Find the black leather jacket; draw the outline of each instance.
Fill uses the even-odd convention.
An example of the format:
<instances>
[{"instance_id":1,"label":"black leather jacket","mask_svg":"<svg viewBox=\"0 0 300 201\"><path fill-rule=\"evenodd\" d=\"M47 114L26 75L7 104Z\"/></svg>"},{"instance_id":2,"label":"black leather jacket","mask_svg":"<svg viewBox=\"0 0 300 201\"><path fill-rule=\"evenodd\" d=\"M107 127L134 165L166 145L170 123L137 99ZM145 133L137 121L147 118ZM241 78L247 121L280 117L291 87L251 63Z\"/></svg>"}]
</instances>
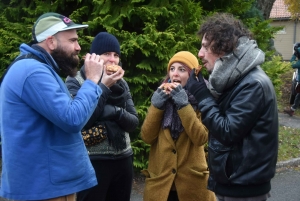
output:
<instances>
[{"instance_id":1,"label":"black leather jacket","mask_svg":"<svg viewBox=\"0 0 300 201\"><path fill-rule=\"evenodd\" d=\"M270 181L275 173L277 159L278 141L278 115L276 99L276 95L270 80L260 67L255 67L244 77L237 82L228 90L223 93L217 101L211 97L204 100L199 103L199 107L202 114L202 121L209 131L209 165L210 175L208 183L208 188L218 194L231 197L251 197L264 194L270 192Z\"/></svg>"}]
</instances>

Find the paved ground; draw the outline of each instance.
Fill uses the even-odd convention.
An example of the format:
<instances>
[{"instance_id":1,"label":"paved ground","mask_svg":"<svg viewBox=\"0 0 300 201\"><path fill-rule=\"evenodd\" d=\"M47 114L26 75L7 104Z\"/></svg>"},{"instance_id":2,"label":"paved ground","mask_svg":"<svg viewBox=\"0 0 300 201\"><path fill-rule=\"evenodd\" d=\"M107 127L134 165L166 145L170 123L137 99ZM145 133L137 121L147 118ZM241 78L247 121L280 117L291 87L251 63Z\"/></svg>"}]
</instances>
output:
<instances>
[{"instance_id":1,"label":"paved ground","mask_svg":"<svg viewBox=\"0 0 300 201\"><path fill-rule=\"evenodd\" d=\"M300 117L295 116L291 117L289 115L282 113L278 113L279 123L281 126L285 126L289 127L296 128L300 129Z\"/></svg>"},{"instance_id":2,"label":"paved ground","mask_svg":"<svg viewBox=\"0 0 300 201\"><path fill-rule=\"evenodd\" d=\"M300 172L299 168L291 168L277 173L273 179L271 181L271 193L270 191L271 197L266 201L300 201L300 193L299 189L300 179Z\"/></svg>"},{"instance_id":3,"label":"paved ground","mask_svg":"<svg viewBox=\"0 0 300 201\"><path fill-rule=\"evenodd\" d=\"M277 163L277 168L275 177L271 181L271 198L268 199L268 201L300 201L300 193L299 189L300 179L300 158L296 158L291 160ZM144 184L142 178L138 177L134 180L132 191L131 201L142 201Z\"/></svg>"}]
</instances>

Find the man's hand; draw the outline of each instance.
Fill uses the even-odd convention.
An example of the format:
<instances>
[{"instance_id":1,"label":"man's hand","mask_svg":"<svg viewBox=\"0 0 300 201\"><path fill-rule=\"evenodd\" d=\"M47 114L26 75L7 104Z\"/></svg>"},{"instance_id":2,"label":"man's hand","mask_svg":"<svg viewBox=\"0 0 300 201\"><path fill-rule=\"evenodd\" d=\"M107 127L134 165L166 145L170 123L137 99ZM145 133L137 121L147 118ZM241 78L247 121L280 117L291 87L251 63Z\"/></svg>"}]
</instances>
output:
<instances>
[{"instance_id":1,"label":"man's hand","mask_svg":"<svg viewBox=\"0 0 300 201\"><path fill-rule=\"evenodd\" d=\"M97 84L98 84L99 81L102 75L104 67L103 66L103 62L104 62L101 58L100 60L100 56L95 54L96 53L91 54L87 53L85 57L85 63L84 61L85 69L86 78L92 81Z\"/></svg>"},{"instance_id":2,"label":"man's hand","mask_svg":"<svg viewBox=\"0 0 300 201\"><path fill-rule=\"evenodd\" d=\"M185 86L188 91L195 97L199 104L199 102L200 102L204 99L210 96L210 92L208 88L207 87L202 75L202 72L199 72L197 76L195 74L195 70L194 68L187 82L186 86Z\"/></svg>"},{"instance_id":3,"label":"man's hand","mask_svg":"<svg viewBox=\"0 0 300 201\"><path fill-rule=\"evenodd\" d=\"M125 72L121 67L118 71L112 74L108 75L106 69L104 70L103 75L101 80L101 84L102 83L109 88L113 85L119 80L123 78Z\"/></svg>"}]
</instances>

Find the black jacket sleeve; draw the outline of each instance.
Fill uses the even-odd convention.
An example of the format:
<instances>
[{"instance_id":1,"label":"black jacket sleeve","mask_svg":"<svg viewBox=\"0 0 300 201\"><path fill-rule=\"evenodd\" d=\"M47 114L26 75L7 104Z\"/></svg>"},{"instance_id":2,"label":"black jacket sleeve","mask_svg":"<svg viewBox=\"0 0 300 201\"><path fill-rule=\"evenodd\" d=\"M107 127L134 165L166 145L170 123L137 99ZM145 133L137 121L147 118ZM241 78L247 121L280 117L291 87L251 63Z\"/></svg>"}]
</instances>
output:
<instances>
[{"instance_id":1,"label":"black jacket sleeve","mask_svg":"<svg viewBox=\"0 0 300 201\"><path fill-rule=\"evenodd\" d=\"M104 109L104 107L109 96L111 92L109 88L107 88L104 84L100 83L99 84L100 88L102 89L102 93L100 97L97 105L95 109L95 110L85 126L85 128L89 128L93 126L96 121L100 119L99 118L101 115Z\"/></svg>"},{"instance_id":2,"label":"black jacket sleeve","mask_svg":"<svg viewBox=\"0 0 300 201\"><path fill-rule=\"evenodd\" d=\"M119 119L116 120L116 123L123 129L127 132L131 132L135 130L139 123L139 121L137 113L131 96L130 92L128 92L128 100L127 98L125 109L121 108L121 114L119 118Z\"/></svg>"},{"instance_id":3,"label":"black jacket sleeve","mask_svg":"<svg viewBox=\"0 0 300 201\"><path fill-rule=\"evenodd\" d=\"M98 101L98 103L95 109L95 110L88 121L84 127L85 128L89 128L93 126L94 124L98 119L98 118L102 112L105 104L108 97L111 92L110 89L101 83L99 83L100 88L102 89L102 93ZM67 77L66 81L65 83L72 97L74 97L78 94L77 93L81 86L78 80L74 77Z\"/></svg>"},{"instance_id":4,"label":"black jacket sleeve","mask_svg":"<svg viewBox=\"0 0 300 201\"><path fill-rule=\"evenodd\" d=\"M116 106L106 104L103 111L99 116L99 120L102 121L108 120L116 122L120 128L127 132L130 132L134 131L137 127L139 123L138 115L137 114L132 98L128 85L126 81L122 80L126 86L127 96L126 94L125 107L123 108Z\"/></svg>"},{"instance_id":5,"label":"black jacket sleeve","mask_svg":"<svg viewBox=\"0 0 300 201\"><path fill-rule=\"evenodd\" d=\"M96 121L115 121L123 130L127 132L131 132L135 130L139 123L138 116L132 100L132 97L130 93L129 88L126 82L124 81L127 87L127 96L124 108L120 108L116 106L108 105L106 102L108 98L112 91L100 82L99 85L102 90L102 92L95 110L86 124L83 128L89 128L93 126ZM71 95L74 97L78 94L77 93L81 86L79 82L73 77L68 77L66 80L66 85Z\"/></svg>"}]
</instances>

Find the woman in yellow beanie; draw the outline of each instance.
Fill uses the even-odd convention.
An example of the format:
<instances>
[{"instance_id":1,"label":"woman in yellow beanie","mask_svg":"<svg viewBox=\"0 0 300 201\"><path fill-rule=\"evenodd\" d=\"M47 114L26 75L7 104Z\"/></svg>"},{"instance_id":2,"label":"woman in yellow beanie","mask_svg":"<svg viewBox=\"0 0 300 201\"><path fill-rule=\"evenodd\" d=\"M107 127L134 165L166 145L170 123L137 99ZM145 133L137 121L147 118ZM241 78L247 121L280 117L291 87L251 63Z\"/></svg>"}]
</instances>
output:
<instances>
[{"instance_id":1,"label":"woman in yellow beanie","mask_svg":"<svg viewBox=\"0 0 300 201\"><path fill-rule=\"evenodd\" d=\"M197 58L191 53L187 51L182 51L175 54L170 60L167 67L167 75L163 82L154 93L151 99L151 106L149 107L148 112L141 129L141 136L143 141L151 145L149 157L148 169L142 171L146 177L144 193L144 201L205 201L213 201L216 199L214 193L206 189L208 177L207 164L204 149L204 145L208 139L208 131L201 121L201 115L197 107L197 101L189 92L184 89L192 69L200 67Z\"/></svg>"}]
</instances>

